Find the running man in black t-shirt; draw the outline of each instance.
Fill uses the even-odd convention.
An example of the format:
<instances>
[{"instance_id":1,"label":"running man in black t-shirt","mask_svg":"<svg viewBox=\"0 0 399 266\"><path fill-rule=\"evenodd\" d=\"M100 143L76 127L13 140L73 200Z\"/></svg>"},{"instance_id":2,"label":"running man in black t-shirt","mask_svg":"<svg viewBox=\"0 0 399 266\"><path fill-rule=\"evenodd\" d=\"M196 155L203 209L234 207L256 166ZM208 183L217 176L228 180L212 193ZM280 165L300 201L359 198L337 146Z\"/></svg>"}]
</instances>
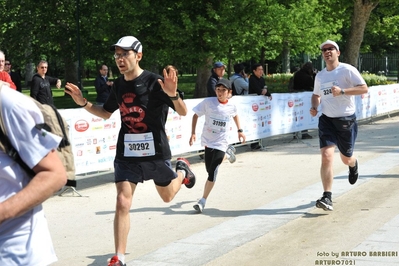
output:
<instances>
[{"instance_id":1,"label":"running man in black t-shirt","mask_svg":"<svg viewBox=\"0 0 399 266\"><path fill-rule=\"evenodd\" d=\"M114 161L115 175L115 180L117 191L117 201L114 224L115 254L109 262L108 266L122 266L125 262L125 255L128 235L130 228L130 209L134 192L138 183L152 179L160 196L164 202L170 202L184 183L189 189L195 185L195 177L187 160L179 157L176 164L176 172L172 169L170 149L165 130L165 125L169 107L173 108L179 115L187 115L187 109L181 95L177 90L177 78L175 69L163 70L164 78L141 68L138 64L142 58L142 46L138 39L132 36L124 36L117 43L111 46L111 50L115 52L114 56L116 64L123 76L114 81L111 93L103 106L94 105L86 100L77 86L68 82L66 86L66 92L71 95L75 102L89 112L107 120L113 112L119 109L122 123L117 142L116 156Z\"/></svg>"}]
</instances>

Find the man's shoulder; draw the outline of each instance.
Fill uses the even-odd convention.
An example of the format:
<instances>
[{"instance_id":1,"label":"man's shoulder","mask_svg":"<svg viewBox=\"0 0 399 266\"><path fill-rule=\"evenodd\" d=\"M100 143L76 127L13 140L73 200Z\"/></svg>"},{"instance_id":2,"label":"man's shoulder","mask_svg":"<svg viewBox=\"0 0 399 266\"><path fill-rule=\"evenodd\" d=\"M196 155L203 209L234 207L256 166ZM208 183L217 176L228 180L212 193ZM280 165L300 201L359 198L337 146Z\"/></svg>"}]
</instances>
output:
<instances>
[{"instance_id":1,"label":"man's shoulder","mask_svg":"<svg viewBox=\"0 0 399 266\"><path fill-rule=\"evenodd\" d=\"M20 77L19 73L12 71L8 73L11 75L10 76L18 78Z\"/></svg>"},{"instance_id":2,"label":"man's shoulder","mask_svg":"<svg viewBox=\"0 0 399 266\"><path fill-rule=\"evenodd\" d=\"M33 102L32 98L26 96L17 91L12 89L7 86L8 87L2 87L0 90L1 95L0 99L2 103L1 106L3 111L5 109L9 111L13 109L14 109L15 105L17 105L21 107L19 108L27 109L31 108L34 110L38 110L37 106Z\"/></svg>"},{"instance_id":3,"label":"man's shoulder","mask_svg":"<svg viewBox=\"0 0 399 266\"><path fill-rule=\"evenodd\" d=\"M6 71L0 71L0 77L2 78L6 76L6 75L10 76L9 75Z\"/></svg>"},{"instance_id":4,"label":"man's shoulder","mask_svg":"<svg viewBox=\"0 0 399 266\"><path fill-rule=\"evenodd\" d=\"M164 78L160 75L155 73L148 70L143 70L143 71L139 77L145 79L162 79Z\"/></svg>"},{"instance_id":5,"label":"man's shoulder","mask_svg":"<svg viewBox=\"0 0 399 266\"><path fill-rule=\"evenodd\" d=\"M244 78L242 76L237 74L234 74L228 79L233 82L234 81L240 78Z\"/></svg>"},{"instance_id":6,"label":"man's shoulder","mask_svg":"<svg viewBox=\"0 0 399 266\"><path fill-rule=\"evenodd\" d=\"M257 75L252 74L249 78L249 80L259 80L261 79L256 76Z\"/></svg>"},{"instance_id":7,"label":"man's shoulder","mask_svg":"<svg viewBox=\"0 0 399 266\"><path fill-rule=\"evenodd\" d=\"M43 79L39 74L35 73L32 77L32 80L37 79Z\"/></svg>"},{"instance_id":8,"label":"man's shoulder","mask_svg":"<svg viewBox=\"0 0 399 266\"><path fill-rule=\"evenodd\" d=\"M214 76L214 75L211 75L210 77L209 75L208 82L213 80L217 81L216 80L219 78Z\"/></svg>"},{"instance_id":9,"label":"man's shoulder","mask_svg":"<svg viewBox=\"0 0 399 266\"><path fill-rule=\"evenodd\" d=\"M350 70L353 71L358 71L358 70L355 66L345 63L340 63L337 68Z\"/></svg>"}]
</instances>

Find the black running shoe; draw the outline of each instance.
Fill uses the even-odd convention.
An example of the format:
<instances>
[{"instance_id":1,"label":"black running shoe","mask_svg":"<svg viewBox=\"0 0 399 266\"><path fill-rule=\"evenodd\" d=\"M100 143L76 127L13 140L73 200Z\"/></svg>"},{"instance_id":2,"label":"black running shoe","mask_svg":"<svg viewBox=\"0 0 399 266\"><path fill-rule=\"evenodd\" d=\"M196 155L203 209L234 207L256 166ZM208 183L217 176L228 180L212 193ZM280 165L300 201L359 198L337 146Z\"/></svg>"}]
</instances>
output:
<instances>
[{"instance_id":1,"label":"black running shoe","mask_svg":"<svg viewBox=\"0 0 399 266\"><path fill-rule=\"evenodd\" d=\"M351 185L355 184L358 178L358 162L357 159L354 167L349 167L349 174L348 178L349 182Z\"/></svg>"},{"instance_id":2,"label":"black running shoe","mask_svg":"<svg viewBox=\"0 0 399 266\"><path fill-rule=\"evenodd\" d=\"M180 170L184 170L186 173L186 175L182 182L187 188L191 188L195 185L196 179L194 174L191 170L189 162L184 158L177 158L176 167L176 171Z\"/></svg>"},{"instance_id":3,"label":"black running shoe","mask_svg":"<svg viewBox=\"0 0 399 266\"><path fill-rule=\"evenodd\" d=\"M307 134L302 134L302 139L312 139L313 137L311 135Z\"/></svg>"},{"instance_id":4,"label":"black running shoe","mask_svg":"<svg viewBox=\"0 0 399 266\"><path fill-rule=\"evenodd\" d=\"M333 205L332 201L328 198L324 196L322 197L316 201L316 207L319 208L320 208L326 211L333 211Z\"/></svg>"}]
</instances>

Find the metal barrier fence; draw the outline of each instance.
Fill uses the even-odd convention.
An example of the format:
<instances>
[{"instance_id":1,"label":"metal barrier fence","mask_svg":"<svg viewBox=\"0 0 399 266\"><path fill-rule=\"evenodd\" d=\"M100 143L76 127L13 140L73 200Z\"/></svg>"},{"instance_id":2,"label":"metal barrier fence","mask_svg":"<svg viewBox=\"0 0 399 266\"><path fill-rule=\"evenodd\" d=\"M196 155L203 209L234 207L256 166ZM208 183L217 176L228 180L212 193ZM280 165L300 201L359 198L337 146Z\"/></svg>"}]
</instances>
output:
<instances>
[{"instance_id":1,"label":"metal barrier fence","mask_svg":"<svg viewBox=\"0 0 399 266\"><path fill-rule=\"evenodd\" d=\"M359 54L358 68L360 72L368 72L372 74L383 75L389 77L393 77L398 80L399 74L399 53L393 53L382 56L378 56L374 54L369 53ZM321 56L316 59L311 60L313 64L316 69L320 70L324 68L324 64L323 60Z\"/></svg>"},{"instance_id":2,"label":"metal barrier fence","mask_svg":"<svg viewBox=\"0 0 399 266\"><path fill-rule=\"evenodd\" d=\"M394 54L389 54L385 56L378 57L373 54L360 54L359 59L359 72L366 71L371 73L389 76L396 76L396 78L398 74L399 62L399 52Z\"/></svg>"}]
</instances>

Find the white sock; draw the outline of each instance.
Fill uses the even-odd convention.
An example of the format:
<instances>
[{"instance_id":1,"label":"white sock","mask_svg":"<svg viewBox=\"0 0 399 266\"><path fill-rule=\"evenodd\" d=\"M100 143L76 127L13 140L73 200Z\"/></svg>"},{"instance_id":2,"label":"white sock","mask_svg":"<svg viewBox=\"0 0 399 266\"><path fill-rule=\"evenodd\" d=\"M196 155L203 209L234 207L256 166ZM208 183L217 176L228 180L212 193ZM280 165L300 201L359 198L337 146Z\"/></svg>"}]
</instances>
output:
<instances>
[{"instance_id":1,"label":"white sock","mask_svg":"<svg viewBox=\"0 0 399 266\"><path fill-rule=\"evenodd\" d=\"M201 202L204 207L206 203L206 199L204 198L202 198L198 201Z\"/></svg>"},{"instance_id":2,"label":"white sock","mask_svg":"<svg viewBox=\"0 0 399 266\"><path fill-rule=\"evenodd\" d=\"M183 175L183 180L186 176L186 171L182 169L180 169L176 172L181 172Z\"/></svg>"},{"instance_id":3,"label":"white sock","mask_svg":"<svg viewBox=\"0 0 399 266\"><path fill-rule=\"evenodd\" d=\"M125 264L125 255L123 254L118 253L115 255L117 255L119 260L124 264Z\"/></svg>"}]
</instances>

